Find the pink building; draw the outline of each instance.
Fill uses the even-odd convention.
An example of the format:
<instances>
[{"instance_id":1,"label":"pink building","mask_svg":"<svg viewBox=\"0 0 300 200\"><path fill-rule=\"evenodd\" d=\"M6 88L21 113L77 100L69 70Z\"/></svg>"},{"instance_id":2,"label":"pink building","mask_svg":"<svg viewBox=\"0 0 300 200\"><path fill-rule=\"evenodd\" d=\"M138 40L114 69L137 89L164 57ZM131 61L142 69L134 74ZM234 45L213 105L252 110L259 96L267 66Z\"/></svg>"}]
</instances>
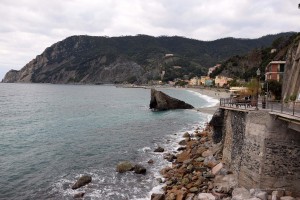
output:
<instances>
[{"instance_id":1,"label":"pink building","mask_svg":"<svg viewBox=\"0 0 300 200\"><path fill-rule=\"evenodd\" d=\"M265 73L265 80L275 80L279 82L283 81L282 80L285 67L285 61L272 61L266 66Z\"/></svg>"}]
</instances>

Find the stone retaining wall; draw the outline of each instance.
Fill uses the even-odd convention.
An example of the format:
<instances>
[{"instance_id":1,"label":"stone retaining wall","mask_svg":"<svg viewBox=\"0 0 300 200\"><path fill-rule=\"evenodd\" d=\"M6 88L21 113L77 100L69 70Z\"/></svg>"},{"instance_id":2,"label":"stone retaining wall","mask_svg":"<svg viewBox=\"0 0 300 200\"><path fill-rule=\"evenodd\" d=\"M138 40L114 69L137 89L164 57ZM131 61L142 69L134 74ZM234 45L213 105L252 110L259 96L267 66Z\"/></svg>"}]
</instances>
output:
<instances>
[{"instance_id":1,"label":"stone retaining wall","mask_svg":"<svg viewBox=\"0 0 300 200\"><path fill-rule=\"evenodd\" d=\"M296 195L300 195L300 132L290 129L288 122L276 118L265 111L237 111L224 109L222 140L224 144L223 153L223 160L237 176L239 185L248 188L258 188L266 190L286 190L291 191Z\"/></svg>"}]
</instances>

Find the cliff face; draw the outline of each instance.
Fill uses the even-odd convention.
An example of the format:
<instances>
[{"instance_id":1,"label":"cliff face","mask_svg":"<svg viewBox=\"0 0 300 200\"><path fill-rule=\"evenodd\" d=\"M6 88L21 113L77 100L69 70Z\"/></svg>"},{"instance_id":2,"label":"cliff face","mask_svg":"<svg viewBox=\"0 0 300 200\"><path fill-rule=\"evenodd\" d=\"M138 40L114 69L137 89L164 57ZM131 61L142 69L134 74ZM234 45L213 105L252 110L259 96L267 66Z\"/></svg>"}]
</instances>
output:
<instances>
[{"instance_id":1,"label":"cliff face","mask_svg":"<svg viewBox=\"0 0 300 200\"><path fill-rule=\"evenodd\" d=\"M285 73L283 78L282 95L283 99L289 98L290 96L294 94L299 95L300 93L300 35L299 37L295 39L294 43L293 43L288 51L287 56L285 68Z\"/></svg>"},{"instance_id":2,"label":"cliff face","mask_svg":"<svg viewBox=\"0 0 300 200\"><path fill-rule=\"evenodd\" d=\"M145 68L133 61L121 55L117 56L113 56L108 52L102 54L96 47L95 41L87 39L79 36L80 37L72 37L53 45L45 50L42 54L38 56L26 65L19 71L13 70L9 71L4 77L3 82L24 82L28 83L32 82L41 83L107 83L116 83L130 81L146 82L148 76L158 76L159 70L153 69L151 73L147 72Z\"/></svg>"}]
</instances>

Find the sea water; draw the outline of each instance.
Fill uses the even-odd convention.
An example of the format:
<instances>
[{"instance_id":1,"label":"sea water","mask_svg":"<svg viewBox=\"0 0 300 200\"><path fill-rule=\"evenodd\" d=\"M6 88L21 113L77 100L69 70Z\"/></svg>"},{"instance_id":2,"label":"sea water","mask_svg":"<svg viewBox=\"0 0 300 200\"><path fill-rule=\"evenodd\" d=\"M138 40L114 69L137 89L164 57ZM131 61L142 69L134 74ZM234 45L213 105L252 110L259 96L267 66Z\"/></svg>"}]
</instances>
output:
<instances>
[{"instance_id":1,"label":"sea water","mask_svg":"<svg viewBox=\"0 0 300 200\"><path fill-rule=\"evenodd\" d=\"M139 88L117 88L113 86L78 85L24 84L0 84L0 199L73 199L74 193L85 192L84 199L97 199L116 200L149 199L152 192L159 190L160 185L156 180L159 175L159 170L170 163L162 159L163 154L152 152L157 146L161 146L170 152L175 151L177 142L185 131L191 130L197 126L203 126L211 116L194 110L176 110L160 112L153 112L149 110L150 90ZM196 107L203 107L213 105L216 101L198 93L176 89L159 89L171 96L185 101ZM121 161L126 160L146 166L147 171L146 175L138 175L131 172L119 174L115 171L116 165ZM70 188L81 175L92 175L92 182L88 185L75 191ZM150 165L146 162L150 159L154 160L154 164Z\"/></svg>"}]
</instances>

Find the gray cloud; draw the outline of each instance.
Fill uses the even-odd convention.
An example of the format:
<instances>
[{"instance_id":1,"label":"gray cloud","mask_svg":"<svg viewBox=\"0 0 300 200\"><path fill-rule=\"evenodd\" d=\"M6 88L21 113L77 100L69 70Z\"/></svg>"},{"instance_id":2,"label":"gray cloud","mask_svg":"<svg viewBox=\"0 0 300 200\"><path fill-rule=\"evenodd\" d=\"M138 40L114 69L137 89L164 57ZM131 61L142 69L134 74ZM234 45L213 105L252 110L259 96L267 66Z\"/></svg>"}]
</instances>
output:
<instances>
[{"instance_id":1,"label":"gray cloud","mask_svg":"<svg viewBox=\"0 0 300 200\"><path fill-rule=\"evenodd\" d=\"M297 0L266 0L262 1L248 0L233 1L229 0L218 1L214 0L189 0L181 1L159 0L146 1L142 0L108 0L104 1L94 0L85 1L81 0L53 0L49 1L43 0L20 0L16 1L6 0L0 0L0 7L0 80L10 68L18 69L22 67L37 55L42 53L45 48L69 36L82 34L114 36L144 34L156 36L165 35L178 35L201 40L212 40L225 37L256 38L268 34L290 31L299 31L300 12Z\"/></svg>"}]
</instances>

